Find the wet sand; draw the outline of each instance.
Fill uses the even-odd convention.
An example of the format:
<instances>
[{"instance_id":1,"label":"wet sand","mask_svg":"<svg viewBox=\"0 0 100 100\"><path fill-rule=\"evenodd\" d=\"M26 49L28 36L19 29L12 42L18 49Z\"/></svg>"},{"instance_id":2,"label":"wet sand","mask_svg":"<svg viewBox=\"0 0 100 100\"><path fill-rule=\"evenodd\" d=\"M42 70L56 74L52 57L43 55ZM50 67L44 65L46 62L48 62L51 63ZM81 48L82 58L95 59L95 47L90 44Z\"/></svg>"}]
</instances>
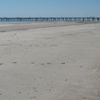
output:
<instances>
[{"instance_id":1,"label":"wet sand","mask_svg":"<svg viewBox=\"0 0 100 100\"><path fill-rule=\"evenodd\" d=\"M45 23L40 24L38 23L39 24L22 25L16 24L18 25L0 25L0 100L100 100L100 24L91 24L79 25L51 24L53 25Z\"/></svg>"}]
</instances>

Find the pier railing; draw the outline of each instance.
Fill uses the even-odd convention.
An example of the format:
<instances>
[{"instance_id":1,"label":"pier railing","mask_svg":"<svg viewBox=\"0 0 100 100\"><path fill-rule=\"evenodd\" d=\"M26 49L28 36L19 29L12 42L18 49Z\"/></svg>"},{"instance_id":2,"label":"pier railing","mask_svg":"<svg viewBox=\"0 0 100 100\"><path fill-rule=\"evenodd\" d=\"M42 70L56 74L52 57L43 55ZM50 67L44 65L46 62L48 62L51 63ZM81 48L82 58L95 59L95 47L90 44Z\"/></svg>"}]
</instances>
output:
<instances>
[{"instance_id":1,"label":"pier railing","mask_svg":"<svg viewBox=\"0 0 100 100\"><path fill-rule=\"evenodd\" d=\"M84 22L82 23L86 22L84 23L88 22L86 23L91 22L100 22L100 17L16 17L12 18L4 17L0 17L0 22Z\"/></svg>"}]
</instances>

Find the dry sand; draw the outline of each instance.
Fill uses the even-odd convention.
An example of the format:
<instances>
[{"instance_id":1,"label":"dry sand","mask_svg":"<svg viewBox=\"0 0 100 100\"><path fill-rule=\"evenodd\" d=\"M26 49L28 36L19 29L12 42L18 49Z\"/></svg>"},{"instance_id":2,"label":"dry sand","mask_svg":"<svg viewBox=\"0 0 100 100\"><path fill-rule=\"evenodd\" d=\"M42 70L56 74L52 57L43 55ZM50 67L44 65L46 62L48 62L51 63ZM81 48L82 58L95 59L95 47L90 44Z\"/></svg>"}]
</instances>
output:
<instances>
[{"instance_id":1,"label":"dry sand","mask_svg":"<svg viewBox=\"0 0 100 100\"><path fill-rule=\"evenodd\" d=\"M36 26L29 24L31 25L0 25L0 100L100 100L100 24L73 25L72 26L60 25L46 25L48 24L43 25L43 23L39 25L39 22ZM48 27L48 26L52 26L53 27Z\"/></svg>"}]
</instances>

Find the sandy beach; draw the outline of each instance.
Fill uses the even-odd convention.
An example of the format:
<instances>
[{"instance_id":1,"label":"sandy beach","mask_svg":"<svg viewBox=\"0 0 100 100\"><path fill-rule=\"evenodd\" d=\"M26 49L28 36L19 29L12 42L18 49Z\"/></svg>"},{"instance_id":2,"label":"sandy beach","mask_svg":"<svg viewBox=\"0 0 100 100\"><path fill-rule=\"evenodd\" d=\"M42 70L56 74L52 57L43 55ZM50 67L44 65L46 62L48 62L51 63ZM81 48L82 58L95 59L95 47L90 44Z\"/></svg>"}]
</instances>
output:
<instances>
[{"instance_id":1,"label":"sandy beach","mask_svg":"<svg viewBox=\"0 0 100 100\"><path fill-rule=\"evenodd\" d=\"M8 25L6 24L4 25L0 24L0 100L100 100L100 24L87 24L79 25L81 24L73 25L68 25L65 23L57 24L59 23L54 23L50 24L46 23L36 23L32 24L16 24L12 25L12 24Z\"/></svg>"}]
</instances>

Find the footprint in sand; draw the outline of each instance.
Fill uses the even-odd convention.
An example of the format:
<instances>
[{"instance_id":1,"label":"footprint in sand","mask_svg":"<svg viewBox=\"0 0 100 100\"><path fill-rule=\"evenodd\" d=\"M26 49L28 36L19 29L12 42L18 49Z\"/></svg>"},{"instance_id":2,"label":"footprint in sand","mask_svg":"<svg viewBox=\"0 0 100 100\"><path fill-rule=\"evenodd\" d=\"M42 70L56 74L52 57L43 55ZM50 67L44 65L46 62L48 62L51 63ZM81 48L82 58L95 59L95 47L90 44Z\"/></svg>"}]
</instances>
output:
<instances>
[{"instance_id":1,"label":"footprint in sand","mask_svg":"<svg viewBox=\"0 0 100 100\"><path fill-rule=\"evenodd\" d=\"M47 90L50 92L53 90L49 89Z\"/></svg>"},{"instance_id":2,"label":"footprint in sand","mask_svg":"<svg viewBox=\"0 0 100 100\"><path fill-rule=\"evenodd\" d=\"M3 95L1 92L0 95Z\"/></svg>"},{"instance_id":3,"label":"footprint in sand","mask_svg":"<svg viewBox=\"0 0 100 100\"><path fill-rule=\"evenodd\" d=\"M7 100L11 100L11 97L8 95L7 94L5 91L1 90L0 91L0 100ZM1 99L1 98L2 98L3 99Z\"/></svg>"},{"instance_id":4,"label":"footprint in sand","mask_svg":"<svg viewBox=\"0 0 100 100\"><path fill-rule=\"evenodd\" d=\"M69 80L66 78L65 81L66 82Z\"/></svg>"},{"instance_id":5,"label":"footprint in sand","mask_svg":"<svg viewBox=\"0 0 100 100\"><path fill-rule=\"evenodd\" d=\"M46 65L44 64L46 63L41 63L42 66Z\"/></svg>"},{"instance_id":6,"label":"footprint in sand","mask_svg":"<svg viewBox=\"0 0 100 100\"><path fill-rule=\"evenodd\" d=\"M33 96L29 98L32 99L32 100L37 98L35 97L37 96Z\"/></svg>"},{"instance_id":7,"label":"footprint in sand","mask_svg":"<svg viewBox=\"0 0 100 100\"><path fill-rule=\"evenodd\" d=\"M18 94L22 94L21 90L20 92L19 90Z\"/></svg>"},{"instance_id":8,"label":"footprint in sand","mask_svg":"<svg viewBox=\"0 0 100 100\"><path fill-rule=\"evenodd\" d=\"M80 68L83 68L83 65L80 65Z\"/></svg>"},{"instance_id":9,"label":"footprint in sand","mask_svg":"<svg viewBox=\"0 0 100 100\"><path fill-rule=\"evenodd\" d=\"M2 63L0 63L0 66L4 64Z\"/></svg>"},{"instance_id":10,"label":"footprint in sand","mask_svg":"<svg viewBox=\"0 0 100 100\"><path fill-rule=\"evenodd\" d=\"M16 64L18 63L15 61L11 63Z\"/></svg>"},{"instance_id":11,"label":"footprint in sand","mask_svg":"<svg viewBox=\"0 0 100 100\"><path fill-rule=\"evenodd\" d=\"M36 47L40 47L40 45L38 44L33 45Z\"/></svg>"},{"instance_id":12,"label":"footprint in sand","mask_svg":"<svg viewBox=\"0 0 100 100\"><path fill-rule=\"evenodd\" d=\"M48 65L53 64L51 62L47 62Z\"/></svg>"},{"instance_id":13,"label":"footprint in sand","mask_svg":"<svg viewBox=\"0 0 100 100\"><path fill-rule=\"evenodd\" d=\"M34 92L38 92L37 88L35 87L33 87Z\"/></svg>"},{"instance_id":14,"label":"footprint in sand","mask_svg":"<svg viewBox=\"0 0 100 100\"><path fill-rule=\"evenodd\" d=\"M29 47L32 47L34 45L30 44Z\"/></svg>"},{"instance_id":15,"label":"footprint in sand","mask_svg":"<svg viewBox=\"0 0 100 100\"><path fill-rule=\"evenodd\" d=\"M81 97L85 100L88 98L86 97Z\"/></svg>"},{"instance_id":16,"label":"footprint in sand","mask_svg":"<svg viewBox=\"0 0 100 100\"><path fill-rule=\"evenodd\" d=\"M35 62L31 62L31 64L35 64Z\"/></svg>"},{"instance_id":17,"label":"footprint in sand","mask_svg":"<svg viewBox=\"0 0 100 100\"><path fill-rule=\"evenodd\" d=\"M60 63L63 64L67 64L64 62Z\"/></svg>"}]
</instances>

